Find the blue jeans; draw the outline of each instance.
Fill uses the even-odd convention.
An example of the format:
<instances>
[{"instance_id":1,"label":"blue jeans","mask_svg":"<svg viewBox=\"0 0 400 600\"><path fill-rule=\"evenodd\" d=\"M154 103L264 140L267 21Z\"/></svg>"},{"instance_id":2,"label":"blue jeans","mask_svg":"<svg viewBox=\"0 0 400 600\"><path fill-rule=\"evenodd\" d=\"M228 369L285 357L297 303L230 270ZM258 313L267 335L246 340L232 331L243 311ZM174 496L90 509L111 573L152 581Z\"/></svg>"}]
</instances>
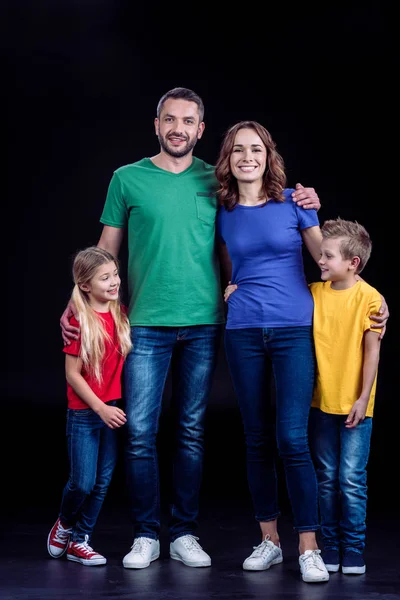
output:
<instances>
[{"instance_id":1,"label":"blue jeans","mask_svg":"<svg viewBox=\"0 0 400 600\"><path fill-rule=\"evenodd\" d=\"M313 340L311 327L305 327L227 329L225 333L225 346L227 359L243 422L246 447L248 482L255 512L256 521L263 522L274 520L279 516L275 459L275 442L284 466L288 494L293 513L295 530L299 532L318 530L317 480L308 445L308 420L313 388L315 362ZM270 375L271 367L274 375L276 394L276 409L272 410L270 398Z\"/></svg>"},{"instance_id":2,"label":"blue jeans","mask_svg":"<svg viewBox=\"0 0 400 600\"><path fill-rule=\"evenodd\" d=\"M310 443L316 468L319 490L319 500L322 538L325 549L349 549L362 553L365 546L367 495L367 467L372 429L372 418L367 417L354 428L348 429L344 425L347 415L327 414L316 408L312 408L310 416Z\"/></svg>"},{"instance_id":3,"label":"blue jeans","mask_svg":"<svg viewBox=\"0 0 400 600\"><path fill-rule=\"evenodd\" d=\"M204 420L215 367L221 328L217 325L202 325L178 328L168 327L147 327L135 326L131 328L133 347L126 360L124 370L126 425L126 455L128 484L132 507L132 519L135 530L135 537L148 537L157 540L160 530L160 501L158 464L156 442L164 388L173 352L172 371L172 385L173 389L172 406L176 422L173 469L173 481L169 530L171 542L184 534L192 534L196 530L203 462L204 444Z\"/></svg>"},{"instance_id":4,"label":"blue jeans","mask_svg":"<svg viewBox=\"0 0 400 600\"><path fill-rule=\"evenodd\" d=\"M87 534L90 540L108 489L117 462L118 450L117 430L110 429L93 410L88 408L80 410L68 409L66 430L70 473L68 481L63 491L59 517L73 528L72 541L83 542ZM116 401L106 403L115 406Z\"/></svg>"}]
</instances>

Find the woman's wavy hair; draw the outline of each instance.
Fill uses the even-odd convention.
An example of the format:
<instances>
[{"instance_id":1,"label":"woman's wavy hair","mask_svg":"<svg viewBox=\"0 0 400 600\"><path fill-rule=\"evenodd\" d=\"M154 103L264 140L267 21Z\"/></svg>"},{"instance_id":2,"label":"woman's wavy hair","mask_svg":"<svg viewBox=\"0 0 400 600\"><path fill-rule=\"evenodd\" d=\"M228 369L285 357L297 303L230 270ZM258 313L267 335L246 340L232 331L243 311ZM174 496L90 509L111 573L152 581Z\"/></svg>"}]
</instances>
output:
<instances>
[{"instance_id":1,"label":"woman's wavy hair","mask_svg":"<svg viewBox=\"0 0 400 600\"><path fill-rule=\"evenodd\" d=\"M286 179L285 168L283 159L276 149L276 145L267 129L255 121L242 121L230 127L225 134L222 142L218 159L216 165L215 173L220 186L217 194L220 204L224 205L227 210L231 210L235 207L239 200L238 184L236 179L231 172L230 164L230 160L237 132L242 129L252 129L258 134L266 148L267 154L267 164L263 178L261 197L265 197L267 200L273 198L279 201L284 201L283 191L286 186Z\"/></svg>"},{"instance_id":2,"label":"woman's wavy hair","mask_svg":"<svg viewBox=\"0 0 400 600\"><path fill-rule=\"evenodd\" d=\"M88 285L95 275L99 267L110 262L114 262L118 270L119 264L116 258L108 252L96 246L92 246L78 252L74 258L72 270L74 285L71 297L77 310L80 329L80 357L83 362L84 369L93 376L98 383L102 382L101 364L104 354L106 341L114 342L124 359L132 347L130 325L126 313L122 307L119 298L110 301L110 311L115 323L116 339L111 341L102 318L90 305L88 293L81 289L81 285Z\"/></svg>"}]
</instances>

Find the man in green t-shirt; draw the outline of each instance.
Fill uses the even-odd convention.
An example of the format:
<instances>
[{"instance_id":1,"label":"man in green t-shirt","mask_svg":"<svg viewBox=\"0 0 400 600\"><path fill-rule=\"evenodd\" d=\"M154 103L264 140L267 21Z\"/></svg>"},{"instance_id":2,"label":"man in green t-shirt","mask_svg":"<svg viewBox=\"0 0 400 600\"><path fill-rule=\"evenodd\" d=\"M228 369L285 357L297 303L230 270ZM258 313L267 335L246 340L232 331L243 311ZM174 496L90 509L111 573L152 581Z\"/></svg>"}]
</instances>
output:
<instances>
[{"instance_id":1,"label":"man in green t-shirt","mask_svg":"<svg viewBox=\"0 0 400 600\"><path fill-rule=\"evenodd\" d=\"M204 107L201 98L194 91L184 88L175 88L165 94L158 103L155 127L161 151L155 156L122 167L113 172L101 218L104 227L98 245L117 256L126 229L128 233L128 271L129 317L132 328L133 348L127 358L124 370L124 392L127 421L126 461L135 536L131 551L123 558L125 568L143 568L159 557L160 507L156 441L164 387L173 354L172 372L174 413L177 417L170 527L170 557L193 567L211 566L211 559L195 538L203 460L204 417L211 387L224 313L215 243L216 195L217 183L212 166L193 156L193 150L204 131ZM298 185L293 200L310 208L319 208L320 204L314 189ZM74 308L69 305L60 319L65 344L80 333L68 324Z\"/></svg>"}]
</instances>

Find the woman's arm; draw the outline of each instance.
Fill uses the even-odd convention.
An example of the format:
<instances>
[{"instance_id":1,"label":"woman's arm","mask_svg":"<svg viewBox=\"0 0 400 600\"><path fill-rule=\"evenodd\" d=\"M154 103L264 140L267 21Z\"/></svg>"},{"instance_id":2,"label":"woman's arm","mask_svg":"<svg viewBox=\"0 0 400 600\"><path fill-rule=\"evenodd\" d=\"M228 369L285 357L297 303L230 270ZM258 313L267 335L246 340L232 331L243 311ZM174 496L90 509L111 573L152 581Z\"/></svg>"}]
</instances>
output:
<instances>
[{"instance_id":1,"label":"woman's arm","mask_svg":"<svg viewBox=\"0 0 400 600\"><path fill-rule=\"evenodd\" d=\"M321 249L322 235L321 230L319 226L312 226L301 231L302 238L305 245L313 258L317 264L321 256Z\"/></svg>"}]
</instances>

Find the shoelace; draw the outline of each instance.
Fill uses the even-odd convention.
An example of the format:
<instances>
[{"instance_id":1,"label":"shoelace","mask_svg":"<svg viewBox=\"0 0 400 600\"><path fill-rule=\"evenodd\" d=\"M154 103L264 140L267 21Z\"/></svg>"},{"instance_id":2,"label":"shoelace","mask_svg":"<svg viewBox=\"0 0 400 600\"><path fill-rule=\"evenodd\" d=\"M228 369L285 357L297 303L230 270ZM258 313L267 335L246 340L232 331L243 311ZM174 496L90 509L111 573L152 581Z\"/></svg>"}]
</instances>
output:
<instances>
[{"instance_id":1,"label":"shoelace","mask_svg":"<svg viewBox=\"0 0 400 600\"><path fill-rule=\"evenodd\" d=\"M54 538L54 541L56 541L60 543L65 543L68 537L71 532L71 529L66 529L62 526L60 521L59 520Z\"/></svg>"},{"instance_id":2,"label":"shoelace","mask_svg":"<svg viewBox=\"0 0 400 600\"><path fill-rule=\"evenodd\" d=\"M94 553L93 548L89 546L88 541L88 535L85 535L85 541L80 543L75 543L75 548L81 551L87 555L91 553Z\"/></svg>"},{"instance_id":3,"label":"shoelace","mask_svg":"<svg viewBox=\"0 0 400 600\"><path fill-rule=\"evenodd\" d=\"M183 544L189 553L201 551L202 547L198 544L197 540L200 538L190 535L184 535L186 536L182 536L181 540Z\"/></svg>"},{"instance_id":4,"label":"shoelace","mask_svg":"<svg viewBox=\"0 0 400 600\"><path fill-rule=\"evenodd\" d=\"M272 552L273 552L274 548L271 546L272 542L270 542L270 536L268 536L257 546L253 547L254 552L253 552L252 556L255 558L266 556Z\"/></svg>"},{"instance_id":5,"label":"shoelace","mask_svg":"<svg viewBox=\"0 0 400 600\"><path fill-rule=\"evenodd\" d=\"M312 551L308 554L307 554L303 560L303 563L306 569L308 569L314 567L322 571L324 571L323 562L320 556L319 555L321 554L321 550L317 549Z\"/></svg>"},{"instance_id":6,"label":"shoelace","mask_svg":"<svg viewBox=\"0 0 400 600\"><path fill-rule=\"evenodd\" d=\"M143 556L145 555L148 549L149 545L151 545L151 540L150 542L147 538L141 537L135 539L134 543L132 546L132 550Z\"/></svg>"}]
</instances>

